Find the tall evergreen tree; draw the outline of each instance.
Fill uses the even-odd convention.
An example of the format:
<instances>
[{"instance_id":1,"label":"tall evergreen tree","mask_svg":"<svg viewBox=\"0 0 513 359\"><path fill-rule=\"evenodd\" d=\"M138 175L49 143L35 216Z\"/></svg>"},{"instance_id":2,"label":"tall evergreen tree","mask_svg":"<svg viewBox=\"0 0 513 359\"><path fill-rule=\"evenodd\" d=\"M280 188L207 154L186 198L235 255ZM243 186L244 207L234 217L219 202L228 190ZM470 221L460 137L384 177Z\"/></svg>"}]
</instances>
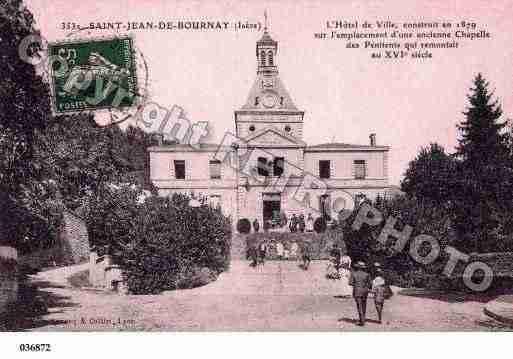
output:
<instances>
[{"instance_id":1,"label":"tall evergreen tree","mask_svg":"<svg viewBox=\"0 0 513 359\"><path fill-rule=\"evenodd\" d=\"M484 78L480 72L474 80L474 86L471 90L468 100L470 105L464 113L465 119L458 127L461 135L457 149L456 155L462 159L465 164L471 168L475 168L477 172L489 165L503 164L508 157L507 136L503 130L507 123L498 121L502 114L502 109L497 99L493 100L493 93L488 90L489 83Z\"/></svg>"},{"instance_id":2,"label":"tall evergreen tree","mask_svg":"<svg viewBox=\"0 0 513 359\"><path fill-rule=\"evenodd\" d=\"M502 110L500 105L488 88L489 84L479 73L474 80L474 85L468 98L469 106L464 113L465 119L458 127L460 135L456 156L460 160L457 173L458 183L455 189L455 198L458 205L457 223L459 227L460 233L464 233L467 238L472 240L472 244L467 243L468 250L480 252L493 247L490 235L498 225L496 220L498 213L511 210L512 190L512 169L508 146L508 138L505 128L506 124L500 121Z\"/></svg>"}]
</instances>

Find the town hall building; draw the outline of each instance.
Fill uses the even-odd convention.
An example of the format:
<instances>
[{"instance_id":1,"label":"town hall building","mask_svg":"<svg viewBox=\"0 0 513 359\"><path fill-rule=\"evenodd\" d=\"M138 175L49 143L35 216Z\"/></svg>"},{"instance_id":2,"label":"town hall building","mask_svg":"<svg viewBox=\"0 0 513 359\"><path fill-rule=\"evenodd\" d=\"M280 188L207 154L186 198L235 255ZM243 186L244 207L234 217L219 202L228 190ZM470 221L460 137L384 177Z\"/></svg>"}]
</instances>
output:
<instances>
[{"instance_id":1,"label":"town hall building","mask_svg":"<svg viewBox=\"0 0 513 359\"><path fill-rule=\"evenodd\" d=\"M308 146L303 140L304 111L298 109L279 76L276 58L278 45L265 27L263 35L256 43L257 72L255 81L243 106L235 112L235 137L242 140L236 145L203 144L195 148L187 144L162 145L149 148L150 162L150 179L162 196L180 192L206 198L214 206L220 206L224 214L230 216L235 224L239 218L257 219L260 223L272 219L282 212L289 218L293 214L304 214L313 213L314 217L325 213L326 205L330 203L330 190L345 191L357 201L363 197L373 198L380 194L385 195L391 188L388 183L388 159L389 147L376 145L376 134L370 134L368 145L358 145L334 142ZM294 196L307 174L316 177L327 186L328 192L308 186L307 207L304 200L298 202ZM255 170L251 173L247 172L248 165ZM287 179L279 185L280 179Z\"/></svg>"}]
</instances>

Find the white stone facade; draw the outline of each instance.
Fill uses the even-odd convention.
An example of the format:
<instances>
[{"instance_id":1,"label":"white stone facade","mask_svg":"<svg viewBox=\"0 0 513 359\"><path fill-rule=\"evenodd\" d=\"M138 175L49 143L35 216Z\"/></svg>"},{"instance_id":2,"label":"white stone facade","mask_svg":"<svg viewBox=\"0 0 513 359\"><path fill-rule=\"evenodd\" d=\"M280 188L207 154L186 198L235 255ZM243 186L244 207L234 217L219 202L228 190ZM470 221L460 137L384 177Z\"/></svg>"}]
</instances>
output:
<instances>
[{"instance_id":1,"label":"white stone facade","mask_svg":"<svg viewBox=\"0 0 513 359\"><path fill-rule=\"evenodd\" d=\"M243 107L235 112L235 132L233 138L224 140L222 144L202 144L199 149L183 144L151 147L149 151L150 157L150 178L162 196L178 192L206 196L215 205L220 204L224 213L231 216L235 224L239 218L258 219L260 223L279 212L284 212L289 218L293 213L318 216L324 212L320 197L330 196L337 191L343 191L354 198L363 195L371 199L380 194L387 194L391 188L388 183L388 146L376 146L375 135L371 135L371 143L367 145L356 145L341 143L332 143L310 146L303 142L303 124L304 112L297 109L279 77L276 62L277 44L265 30L263 37L257 43L257 78ZM306 179L314 177L325 184L325 188L313 188ZM309 202L298 201L297 190L309 193Z\"/></svg>"}]
</instances>

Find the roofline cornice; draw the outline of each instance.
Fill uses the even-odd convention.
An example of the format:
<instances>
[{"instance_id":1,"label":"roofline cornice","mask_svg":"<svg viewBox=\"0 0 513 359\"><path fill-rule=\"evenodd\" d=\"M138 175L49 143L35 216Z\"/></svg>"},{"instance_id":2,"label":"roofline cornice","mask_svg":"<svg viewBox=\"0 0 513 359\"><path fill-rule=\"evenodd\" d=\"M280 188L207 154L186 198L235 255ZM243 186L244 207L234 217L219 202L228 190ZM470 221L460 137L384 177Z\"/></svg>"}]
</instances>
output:
<instances>
[{"instance_id":1,"label":"roofline cornice","mask_svg":"<svg viewBox=\"0 0 513 359\"><path fill-rule=\"evenodd\" d=\"M304 111L294 110L236 110L234 111L235 115L245 115L249 114L258 115L270 115L268 114L277 115L288 115L292 114L296 115L300 115L304 116L305 112Z\"/></svg>"}]
</instances>

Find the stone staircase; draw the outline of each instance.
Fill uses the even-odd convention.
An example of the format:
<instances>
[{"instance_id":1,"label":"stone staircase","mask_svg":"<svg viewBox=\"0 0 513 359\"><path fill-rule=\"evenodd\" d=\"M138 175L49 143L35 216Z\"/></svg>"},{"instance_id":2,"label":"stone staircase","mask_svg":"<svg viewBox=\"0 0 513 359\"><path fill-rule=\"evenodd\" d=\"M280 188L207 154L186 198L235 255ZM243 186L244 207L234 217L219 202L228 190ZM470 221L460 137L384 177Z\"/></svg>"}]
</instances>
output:
<instances>
[{"instance_id":1,"label":"stone staircase","mask_svg":"<svg viewBox=\"0 0 513 359\"><path fill-rule=\"evenodd\" d=\"M242 236L234 231L232 234L231 243L231 259L233 260L237 260L246 259L246 245L245 241Z\"/></svg>"},{"instance_id":2,"label":"stone staircase","mask_svg":"<svg viewBox=\"0 0 513 359\"><path fill-rule=\"evenodd\" d=\"M351 289L346 278L339 280L330 280L325 277L327 261L312 261L308 271L301 269L298 261L275 260L267 261L264 265L260 265L255 268L250 266L250 261L244 260L232 260L228 271L221 273L216 281L202 287L191 289L195 293L203 295L290 295L341 296L346 297L351 295ZM187 291L175 291L165 292L174 295L180 295L187 292Z\"/></svg>"}]
</instances>

